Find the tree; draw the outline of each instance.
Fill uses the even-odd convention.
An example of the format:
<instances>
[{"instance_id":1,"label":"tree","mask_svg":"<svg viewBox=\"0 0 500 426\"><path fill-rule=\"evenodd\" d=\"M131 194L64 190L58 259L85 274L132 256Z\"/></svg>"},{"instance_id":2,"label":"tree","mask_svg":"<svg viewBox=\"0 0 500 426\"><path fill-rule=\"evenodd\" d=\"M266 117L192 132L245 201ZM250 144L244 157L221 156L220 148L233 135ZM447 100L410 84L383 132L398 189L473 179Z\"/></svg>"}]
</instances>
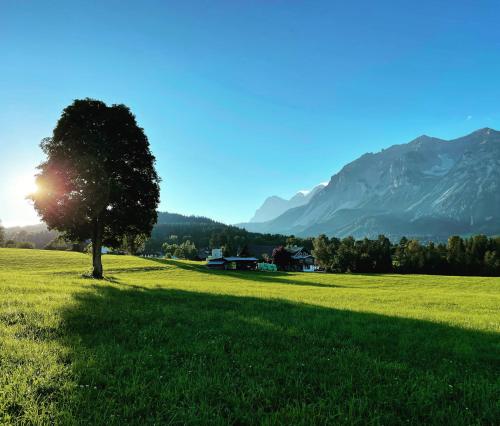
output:
<instances>
[{"instance_id":1,"label":"tree","mask_svg":"<svg viewBox=\"0 0 500 426\"><path fill-rule=\"evenodd\" d=\"M466 264L466 256L464 243L462 239L458 236L452 236L448 238L447 251L447 260L453 274L457 274L460 275L464 272Z\"/></svg>"},{"instance_id":2,"label":"tree","mask_svg":"<svg viewBox=\"0 0 500 426\"><path fill-rule=\"evenodd\" d=\"M193 260L197 259L198 253L198 252L196 247L194 243L193 243L189 240L186 241L180 245L180 248L182 252L182 257L186 259Z\"/></svg>"},{"instance_id":3,"label":"tree","mask_svg":"<svg viewBox=\"0 0 500 426\"><path fill-rule=\"evenodd\" d=\"M425 252L425 263L423 272L431 274L438 274L446 272L446 263L445 256L441 253L446 252L446 248L441 245L436 246L432 241L427 246Z\"/></svg>"},{"instance_id":4,"label":"tree","mask_svg":"<svg viewBox=\"0 0 500 426\"><path fill-rule=\"evenodd\" d=\"M484 258L484 269L485 273L492 276L496 276L500 275L500 252L492 251L486 251Z\"/></svg>"},{"instance_id":5,"label":"tree","mask_svg":"<svg viewBox=\"0 0 500 426\"><path fill-rule=\"evenodd\" d=\"M185 259L193 260L197 259L198 253L196 245L188 240L180 244L170 244L169 242L165 242L162 246L162 249L168 259L174 256L178 258Z\"/></svg>"},{"instance_id":6,"label":"tree","mask_svg":"<svg viewBox=\"0 0 500 426\"><path fill-rule=\"evenodd\" d=\"M165 242L162 246L162 250L163 252L167 258L172 258L170 257L174 256L176 249L177 251L178 245L176 244L171 244L167 242Z\"/></svg>"},{"instance_id":7,"label":"tree","mask_svg":"<svg viewBox=\"0 0 500 426\"><path fill-rule=\"evenodd\" d=\"M224 256L230 256L234 255L234 251L233 247L230 242L226 241L222 247L221 247L223 255Z\"/></svg>"},{"instance_id":8,"label":"tree","mask_svg":"<svg viewBox=\"0 0 500 426\"><path fill-rule=\"evenodd\" d=\"M417 273L422 272L425 262L425 256L424 252L425 250L418 240L410 240L407 245L406 249L407 257L407 261L409 262L409 266L410 272Z\"/></svg>"},{"instance_id":9,"label":"tree","mask_svg":"<svg viewBox=\"0 0 500 426\"><path fill-rule=\"evenodd\" d=\"M314 237L313 244L313 249L312 254L314 255L316 263L320 266L326 270L328 270L330 266L332 259L333 255L330 249L330 242L327 236L322 234L315 238Z\"/></svg>"},{"instance_id":10,"label":"tree","mask_svg":"<svg viewBox=\"0 0 500 426\"><path fill-rule=\"evenodd\" d=\"M387 273L392 271L391 243L389 239L383 235L379 235L376 241L375 246L375 271L379 273Z\"/></svg>"},{"instance_id":11,"label":"tree","mask_svg":"<svg viewBox=\"0 0 500 426\"><path fill-rule=\"evenodd\" d=\"M274 249L272 254L273 262L277 267L277 268L281 270L286 270L290 268L291 262L292 261L290 252L283 246L280 246Z\"/></svg>"},{"instance_id":12,"label":"tree","mask_svg":"<svg viewBox=\"0 0 500 426\"><path fill-rule=\"evenodd\" d=\"M148 235L142 234L133 234L131 235L125 235L122 241L122 249L129 254L134 255L144 252L145 243Z\"/></svg>"},{"instance_id":13,"label":"tree","mask_svg":"<svg viewBox=\"0 0 500 426\"><path fill-rule=\"evenodd\" d=\"M245 244L240 248L238 250L237 256L242 257L251 257L248 246Z\"/></svg>"},{"instance_id":14,"label":"tree","mask_svg":"<svg viewBox=\"0 0 500 426\"><path fill-rule=\"evenodd\" d=\"M148 140L142 128L138 127L134 116L126 105L116 105L108 106L99 100L85 99L75 101L64 110L50 138L43 139L41 146L48 159L38 166L37 185L39 190L31 195L36 210L48 227L60 231L68 241L92 241L93 276L101 279L103 275L101 249L103 245L116 248L122 244L124 237L131 238L140 234L149 235L157 218L157 207L159 200L159 178L154 168L155 158L150 152Z\"/></svg>"},{"instance_id":15,"label":"tree","mask_svg":"<svg viewBox=\"0 0 500 426\"><path fill-rule=\"evenodd\" d=\"M287 238L286 239L286 247L294 247L298 245L299 240L293 235L292 235Z\"/></svg>"},{"instance_id":16,"label":"tree","mask_svg":"<svg viewBox=\"0 0 500 426\"><path fill-rule=\"evenodd\" d=\"M356 272L356 261L357 255L355 246L355 242L354 237L350 236L341 240L339 247L336 253L332 270L336 272Z\"/></svg>"},{"instance_id":17,"label":"tree","mask_svg":"<svg viewBox=\"0 0 500 426\"><path fill-rule=\"evenodd\" d=\"M484 268L484 263L485 255L487 251L488 247L488 238L484 235L477 235L470 238L465 241L466 258L467 272L469 274L479 274L483 272Z\"/></svg>"}]
</instances>

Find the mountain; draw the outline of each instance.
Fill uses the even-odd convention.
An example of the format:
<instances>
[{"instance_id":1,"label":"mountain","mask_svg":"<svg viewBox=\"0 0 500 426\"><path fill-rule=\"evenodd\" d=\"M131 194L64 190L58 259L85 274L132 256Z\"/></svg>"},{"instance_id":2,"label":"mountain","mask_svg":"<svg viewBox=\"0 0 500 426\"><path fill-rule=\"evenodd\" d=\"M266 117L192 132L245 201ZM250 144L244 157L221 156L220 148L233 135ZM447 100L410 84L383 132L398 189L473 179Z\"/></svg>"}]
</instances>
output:
<instances>
[{"instance_id":1,"label":"mountain","mask_svg":"<svg viewBox=\"0 0 500 426\"><path fill-rule=\"evenodd\" d=\"M267 198L264 202L261 207L257 209L254 215L249 221L253 223L264 222L269 221L279 216L288 210L297 207L307 204L312 197L319 191L324 188L327 184L320 184L309 191L300 191L291 198L287 200L278 196L272 196Z\"/></svg>"},{"instance_id":2,"label":"mountain","mask_svg":"<svg viewBox=\"0 0 500 426\"><path fill-rule=\"evenodd\" d=\"M242 225L247 229L256 232L272 232L305 236L313 236L323 233L332 236L374 237L382 233L393 239L399 238L404 235L422 239L442 240L453 234L472 234L483 233L491 235L500 234L500 132L485 127L461 138L448 141L423 135L406 144L392 146L375 154L369 153L348 164L333 176L326 187L312 196L308 203L288 210L275 219L262 223L251 223Z\"/></svg>"}]
</instances>

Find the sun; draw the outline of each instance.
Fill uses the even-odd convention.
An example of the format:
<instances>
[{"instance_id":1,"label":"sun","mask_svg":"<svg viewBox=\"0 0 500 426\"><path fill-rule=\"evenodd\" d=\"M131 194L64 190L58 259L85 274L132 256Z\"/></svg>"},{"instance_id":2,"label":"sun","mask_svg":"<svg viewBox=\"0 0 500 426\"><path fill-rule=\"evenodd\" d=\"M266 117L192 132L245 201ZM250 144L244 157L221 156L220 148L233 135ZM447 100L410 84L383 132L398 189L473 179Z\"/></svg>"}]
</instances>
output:
<instances>
[{"instance_id":1,"label":"sun","mask_svg":"<svg viewBox=\"0 0 500 426\"><path fill-rule=\"evenodd\" d=\"M18 195L25 197L33 193L36 193L38 189L35 179L34 175L27 175L23 176L19 176L16 180L15 185L15 190Z\"/></svg>"}]
</instances>

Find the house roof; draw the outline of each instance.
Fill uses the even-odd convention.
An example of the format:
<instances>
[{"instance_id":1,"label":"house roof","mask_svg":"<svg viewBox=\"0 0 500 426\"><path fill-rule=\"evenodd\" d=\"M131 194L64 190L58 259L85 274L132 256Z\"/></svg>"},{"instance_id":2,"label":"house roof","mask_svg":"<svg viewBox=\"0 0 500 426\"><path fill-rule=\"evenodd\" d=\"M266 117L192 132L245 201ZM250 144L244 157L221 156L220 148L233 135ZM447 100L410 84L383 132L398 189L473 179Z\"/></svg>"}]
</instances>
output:
<instances>
[{"instance_id":1,"label":"house roof","mask_svg":"<svg viewBox=\"0 0 500 426\"><path fill-rule=\"evenodd\" d=\"M295 254L302 251L305 248L303 247L293 246L295 247L288 247L285 249L291 253L291 254Z\"/></svg>"},{"instance_id":2,"label":"house roof","mask_svg":"<svg viewBox=\"0 0 500 426\"><path fill-rule=\"evenodd\" d=\"M292 247L286 247L287 251L291 254L292 259L297 260L305 259L309 258L313 258L313 257L309 252L308 250L301 246L294 246Z\"/></svg>"},{"instance_id":3,"label":"house roof","mask_svg":"<svg viewBox=\"0 0 500 426\"><path fill-rule=\"evenodd\" d=\"M224 257L223 259L230 262L237 261L258 261L258 259L254 257Z\"/></svg>"},{"instance_id":4,"label":"house roof","mask_svg":"<svg viewBox=\"0 0 500 426\"><path fill-rule=\"evenodd\" d=\"M254 261L254 262L258 261L258 259L254 257L238 257L234 256L232 257L224 257L211 259L207 259L207 263L210 264L223 264L226 262L248 261Z\"/></svg>"},{"instance_id":5,"label":"house roof","mask_svg":"<svg viewBox=\"0 0 500 426\"><path fill-rule=\"evenodd\" d=\"M292 259L296 259L296 260L300 259L313 258L313 256L309 254L304 255L300 255L296 254L297 255L291 255Z\"/></svg>"}]
</instances>

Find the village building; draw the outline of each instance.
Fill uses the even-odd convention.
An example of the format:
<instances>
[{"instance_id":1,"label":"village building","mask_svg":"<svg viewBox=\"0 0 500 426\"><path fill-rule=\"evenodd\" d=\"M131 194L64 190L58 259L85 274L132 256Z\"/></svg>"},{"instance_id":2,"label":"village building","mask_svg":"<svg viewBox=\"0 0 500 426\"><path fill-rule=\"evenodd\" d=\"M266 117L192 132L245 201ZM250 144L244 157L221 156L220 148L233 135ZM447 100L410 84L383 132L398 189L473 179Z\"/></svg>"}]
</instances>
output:
<instances>
[{"instance_id":1,"label":"village building","mask_svg":"<svg viewBox=\"0 0 500 426\"><path fill-rule=\"evenodd\" d=\"M223 256L222 249L212 249L212 253L211 256L207 257L207 267L211 269L226 270L256 270L257 268L258 259L256 257L230 256Z\"/></svg>"},{"instance_id":2,"label":"village building","mask_svg":"<svg viewBox=\"0 0 500 426\"><path fill-rule=\"evenodd\" d=\"M269 257L273 256L271 246L248 246L249 251L252 255L257 251L262 251L261 255L247 256L223 256L222 249L213 249L211 255L206 257L207 267L211 269L228 270L250 270L263 269L258 267L258 259L264 254L270 253ZM314 258L308 250L303 247L292 246L285 249L290 253L291 261L289 270L296 271L313 272L317 269Z\"/></svg>"},{"instance_id":3,"label":"village building","mask_svg":"<svg viewBox=\"0 0 500 426\"><path fill-rule=\"evenodd\" d=\"M291 269L296 271L313 272L316 270L315 259L309 251L303 247L294 246L292 247L287 247L286 249L291 255L292 264L291 265Z\"/></svg>"},{"instance_id":4,"label":"village building","mask_svg":"<svg viewBox=\"0 0 500 426\"><path fill-rule=\"evenodd\" d=\"M228 270L256 270L257 268L258 259L254 257L243 257L234 256L230 257L211 258L207 259L207 267L211 269Z\"/></svg>"}]
</instances>

